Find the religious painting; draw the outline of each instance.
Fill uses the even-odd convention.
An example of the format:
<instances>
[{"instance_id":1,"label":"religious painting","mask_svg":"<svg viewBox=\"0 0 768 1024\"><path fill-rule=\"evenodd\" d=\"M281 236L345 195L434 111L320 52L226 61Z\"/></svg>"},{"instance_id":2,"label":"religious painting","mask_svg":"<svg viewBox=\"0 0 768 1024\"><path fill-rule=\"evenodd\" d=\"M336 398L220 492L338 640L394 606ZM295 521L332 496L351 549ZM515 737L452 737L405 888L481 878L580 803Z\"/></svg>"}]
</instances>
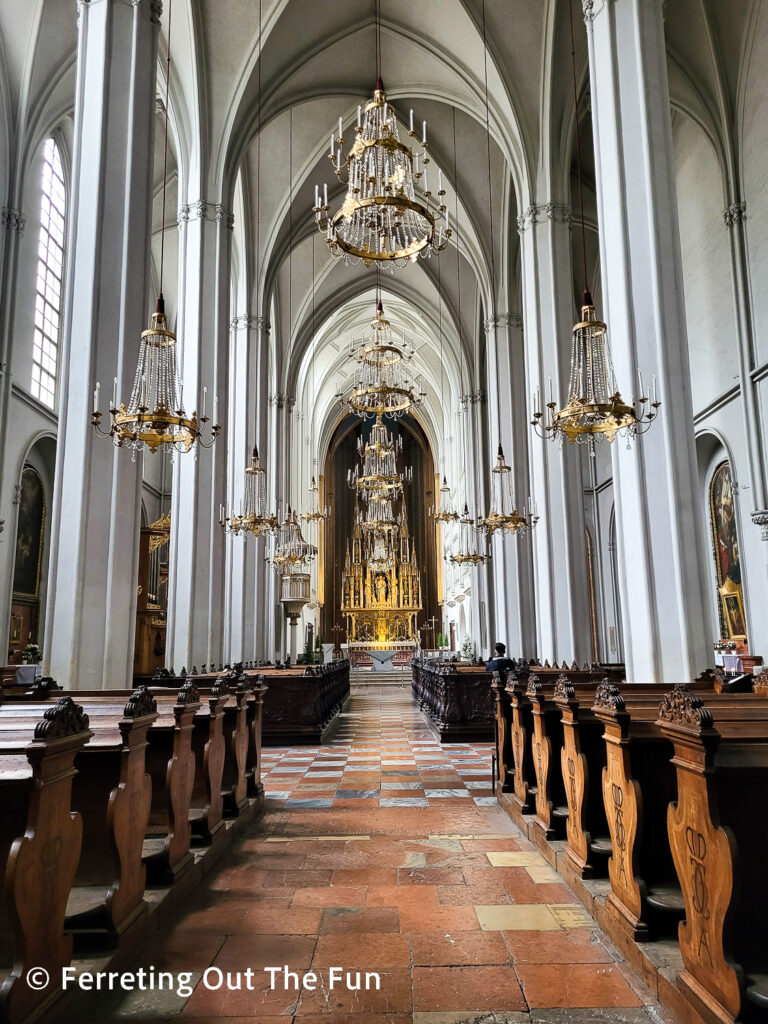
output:
<instances>
[{"instance_id":1,"label":"religious painting","mask_svg":"<svg viewBox=\"0 0 768 1024\"><path fill-rule=\"evenodd\" d=\"M35 599L39 597L39 589L45 513L45 497L41 478L35 469L27 467L23 470L20 488L13 588L14 596Z\"/></svg>"},{"instance_id":2,"label":"religious painting","mask_svg":"<svg viewBox=\"0 0 768 1024\"><path fill-rule=\"evenodd\" d=\"M735 505L730 463L724 460L714 471L710 486L710 518L717 585L720 620L722 639L745 635L740 554L737 530ZM722 594L726 581L730 581L729 593ZM735 632L736 625L742 627L740 632Z\"/></svg>"}]
</instances>

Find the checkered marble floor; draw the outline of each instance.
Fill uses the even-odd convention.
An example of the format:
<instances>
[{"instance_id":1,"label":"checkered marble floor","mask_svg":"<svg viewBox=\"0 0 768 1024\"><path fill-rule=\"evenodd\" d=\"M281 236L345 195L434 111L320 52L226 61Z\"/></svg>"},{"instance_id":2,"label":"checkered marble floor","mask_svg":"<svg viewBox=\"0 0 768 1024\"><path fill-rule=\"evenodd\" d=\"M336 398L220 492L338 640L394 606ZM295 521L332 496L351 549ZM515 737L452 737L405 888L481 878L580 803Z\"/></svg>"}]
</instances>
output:
<instances>
[{"instance_id":1,"label":"checkered marble floor","mask_svg":"<svg viewBox=\"0 0 768 1024\"><path fill-rule=\"evenodd\" d=\"M496 806L491 785L491 743L441 745L428 729L423 715L405 694L369 687L367 693L354 696L343 715L332 743L321 747L264 748L262 773L269 807L300 808L448 807L458 805Z\"/></svg>"}]
</instances>

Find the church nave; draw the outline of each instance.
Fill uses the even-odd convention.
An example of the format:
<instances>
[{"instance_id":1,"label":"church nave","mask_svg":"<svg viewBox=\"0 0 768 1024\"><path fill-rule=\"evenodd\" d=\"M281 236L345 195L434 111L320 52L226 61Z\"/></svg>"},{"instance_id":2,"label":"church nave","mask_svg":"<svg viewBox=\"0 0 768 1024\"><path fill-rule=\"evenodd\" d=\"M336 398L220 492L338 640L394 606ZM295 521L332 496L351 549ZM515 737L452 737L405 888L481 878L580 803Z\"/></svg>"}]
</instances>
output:
<instances>
[{"instance_id":1,"label":"church nave","mask_svg":"<svg viewBox=\"0 0 768 1024\"><path fill-rule=\"evenodd\" d=\"M490 793L490 743L439 745L409 695L393 687L370 687L350 699L333 742L320 748L268 748L264 755L266 809L261 819L202 885L167 936L144 959L157 970L194 971L187 998L168 992L132 993L93 1017L111 1024L127 1019L203 1022L223 1020L277 1024L293 1019L302 1024L534 1024L586 1024L597 1020L620 1024L657 1024L665 1018L635 974L532 845L524 839ZM253 968L253 990L215 991L220 975L209 973L209 989L201 978L211 966L233 977ZM346 990L346 975L359 973L378 973L381 989ZM297 993L281 971L286 966L299 975L317 974L317 989ZM344 977L329 990L330 968L340 967ZM274 990L264 967L281 966Z\"/></svg>"}]
</instances>

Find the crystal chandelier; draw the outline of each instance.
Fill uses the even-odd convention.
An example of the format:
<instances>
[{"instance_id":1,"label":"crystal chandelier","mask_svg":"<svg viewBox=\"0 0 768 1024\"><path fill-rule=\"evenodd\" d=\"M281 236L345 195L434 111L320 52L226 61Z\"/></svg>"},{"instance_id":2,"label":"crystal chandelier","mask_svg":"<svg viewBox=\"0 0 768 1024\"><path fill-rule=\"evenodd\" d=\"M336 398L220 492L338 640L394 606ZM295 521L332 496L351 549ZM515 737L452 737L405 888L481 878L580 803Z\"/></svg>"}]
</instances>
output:
<instances>
[{"instance_id":1,"label":"crystal chandelier","mask_svg":"<svg viewBox=\"0 0 768 1024\"><path fill-rule=\"evenodd\" d=\"M308 491L308 505L306 511L301 512L300 518L307 523L319 523L324 521L329 515L329 510L327 506L320 504L319 490L314 475L311 480L311 485Z\"/></svg>"},{"instance_id":2,"label":"crystal chandelier","mask_svg":"<svg viewBox=\"0 0 768 1024\"><path fill-rule=\"evenodd\" d=\"M267 513L267 487L265 470L261 465L257 447L254 447L250 462L246 467L244 475L244 488L239 515L233 512L227 517L223 504L220 507L219 522L226 533L260 536L274 533L278 525L276 515Z\"/></svg>"},{"instance_id":3,"label":"crystal chandelier","mask_svg":"<svg viewBox=\"0 0 768 1024\"><path fill-rule=\"evenodd\" d=\"M434 519L436 523L444 524L448 524L459 520L459 515L452 503L450 487L448 486L446 477L444 475L442 486L440 487L438 503L436 507L431 507L428 514Z\"/></svg>"},{"instance_id":4,"label":"crystal chandelier","mask_svg":"<svg viewBox=\"0 0 768 1024\"><path fill-rule=\"evenodd\" d=\"M390 322L384 317L382 301L378 300L375 319L371 323L372 335L364 336L356 358L358 364L350 393L346 394L340 390L336 396L341 405L364 419L384 416L394 419L422 405L426 396L421 381L410 377L405 368L413 355L413 346L404 339L399 344L392 336Z\"/></svg>"},{"instance_id":5,"label":"crystal chandelier","mask_svg":"<svg viewBox=\"0 0 768 1024\"><path fill-rule=\"evenodd\" d=\"M404 484L412 481L412 471L409 466L398 472L397 457L402 451L402 436L394 439L383 422L381 415L377 415L368 440L364 442L362 436L358 438L357 446L362 462L362 469L356 466L354 470L347 470L347 485L355 490L359 499L367 503L378 497L396 499L402 494Z\"/></svg>"},{"instance_id":6,"label":"crystal chandelier","mask_svg":"<svg viewBox=\"0 0 768 1024\"><path fill-rule=\"evenodd\" d=\"M162 204L161 250L159 272L159 293L149 329L142 332L137 366L128 404L118 403L118 378L114 377L109 429L105 430L101 425L102 415L99 408L100 382L95 385L91 423L99 436L111 438L116 447L125 447L131 450L134 461L137 452L147 449L152 453L160 449L169 452L189 452L193 446L211 448L221 429L217 421L218 400L213 400L213 422L209 441L203 441L203 431L209 420L206 414L207 388L203 387L201 415L194 411L188 417L182 404L183 387L178 377L176 335L168 329L163 296L163 279L167 177L168 131L168 106L170 82L170 25L169 21L165 109Z\"/></svg>"},{"instance_id":7,"label":"crystal chandelier","mask_svg":"<svg viewBox=\"0 0 768 1024\"><path fill-rule=\"evenodd\" d=\"M483 554L478 550L475 539L475 522L470 515L466 502L462 514L458 520L459 530L458 549L447 556L447 560L456 567L465 565L476 566L485 564L490 558L490 554Z\"/></svg>"},{"instance_id":8,"label":"crystal chandelier","mask_svg":"<svg viewBox=\"0 0 768 1024\"><path fill-rule=\"evenodd\" d=\"M567 439L570 443L591 444L606 440L610 443L620 434L630 439L645 432L656 417L660 403L656 397L656 379L653 375L650 396L643 394L642 374L639 374L640 396L628 404L624 403L616 382L608 341L606 324L597 318L590 293L585 289L583 301L581 321L574 324L568 397L566 404L558 410L550 389L550 399L546 405L546 413L542 410L538 390L533 397L533 418L531 422L539 436L559 440Z\"/></svg>"},{"instance_id":9,"label":"crystal chandelier","mask_svg":"<svg viewBox=\"0 0 768 1024\"><path fill-rule=\"evenodd\" d=\"M317 548L312 544L304 540L296 512L289 505L286 515L278 528L273 552L269 558L276 572L281 574L293 572L303 572L317 554Z\"/></svg>"},{"instance_id":10,"label":"crystal chandelier","mask_svg":"<svg viewBox=\"0 0 768 1024\"><path fill-rule=\"evenodd\" d=\"M542 408L538 387L533 396L531 423L538 435L543 438L589 445L591 456L595 455L594 443L605 441L612 442L619 434L627 438L627 446L636 435L645 433L657 416L660 405L656 395L656 377L652 377L650 396L644 393L642 374L638 371L639 393L628 405L622 398L614 374L606 324L597 318L592 298L588 287L580 140L578 128L578 96L576 78L573 15L570 11L573 97L576 129L575 134L581 222L582 255L585 286L580 321L573 326L569 385L567 403L558 409L553 395L551 377L549 400L546 404L546 413Z\"/></svg>"},{"instance_id":11,"label":"crystal chandelier","mask_svg":"<svg viewBox=\"0 0 768 1024\"><path fill-rule=\"evenodd\" d=\"M321 202L319 186L315 188L314 213L318 229L324 234L331 255L352 262L362 261L367 267L376 261L391 261L393 265L406 265L445 248L451 234L442 185L442 173L438 172L436 200L429 189L427 127L423 121L419 148L411 109L409 137L414 140L413 148L401 142L395 109L387 101L381 76L381 57L379 0L376 0L375 24L376 28L377 80L373 98L358 108L354 142L344 156L343 117L338 118L338 137L331 132L329 157L337 177L347 188L345 200L335 214L331 214L326 184ZM423 194L418 196L415 186L423 178Z\"/></svg>"},{"instance_id":12,"label":"crystal chandelier","mask_svg":"<svg viewBox=\"0 0 768 1024\"><path fill-rule=\"evenodd\" d=\"M519 513L514 501L511 478L511 468L505 464L502 446L499 444L496 463L492 470L491 492L491 508L487 515L477 520L476 529L490 536L500 530L515 534L523 534L537 524L538 518L533 500L529 498L526 511Z\"/></svg>"}]
</instances>

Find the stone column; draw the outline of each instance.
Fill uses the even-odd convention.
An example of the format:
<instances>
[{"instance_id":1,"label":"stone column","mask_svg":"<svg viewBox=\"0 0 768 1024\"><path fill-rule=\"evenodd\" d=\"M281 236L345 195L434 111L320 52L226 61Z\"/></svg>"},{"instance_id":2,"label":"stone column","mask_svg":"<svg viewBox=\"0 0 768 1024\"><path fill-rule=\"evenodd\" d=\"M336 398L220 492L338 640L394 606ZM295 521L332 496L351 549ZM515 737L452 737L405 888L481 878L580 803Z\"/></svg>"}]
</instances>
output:
<instances>
[{"instance_id":1,"label":"stone column","mask_svg":"<svg viewBox=\"0 0 768 1024\"><path fill-rule=\"evenodd\" d=\"M537 644L535 653L542 660L584 663L591 655L588 589L581 456L580 450L539 438L531 429L529 436L532 491L541 518L532 533ZM569 207L552 202L532 205L518 218L522 255L527 394L524 407L531 412L532 392L538 387L542 403L549 400L550 382L555 401L560 405L567 396L574 311Z\"/></svg>"},{"instance_id":2,"label":"stone column","mask_svg":"<svg viewBox=\"0 0 768 1024\"><path fill-rule=\"evenodd\" d=\"M233 217L222 205L201 201L181 207L179 217L180 233L179 344L185 408L201 410L203 387L207 387L207 416L214 418L214 399L218 397L218 419L223 431L211 450L202 450L176 456L172 499L169 579L167 663L179 670L192 664L219 662L224 660L225 578L226 537L218 522L219 506L225 499L227 474L230 266ZM211 422L203 434L209 441Z\"/></svg>"},{"instance_id":3,"label":"stone column","mask_svg":"<svg viewBox=\"0 0 768 1024\"><path fill-rule=\"evenodd\" d=\"M105 400L111 396L113 377L118 376L118 395L127 401L136 367L141 332L148 324L148 289L157 42L161 4L152 0L90 0L79 4L74 137L68 243L68 276L63 314L64 328L58 450L52 521L49 599L46 621L44 669L66 687L126 687L132 682L140 517L141 461L96 435L89 422L94 382L101 381Z\"/></svg>"},{"instance_id":4,"label":"stone column","mask_svg":"<svg viewBox=\"0 0 768 1024\"><path fill-rule=\"evenodd\" d=\"M701 508L696 466L690 381L662 4L657 0L584 0L588 39L604 308L618 383L626 399L637 391L637 367L643 369L645 386L656 373L662 406L658 421L629 448L619 438L613 446L619 562L627 676L630 681L677 682L692 679L713 660L709 642Z\"/></svg>"},{"instance_id":5,"label":"stone column","mask_svg":"<svg viewBox=\"0 0 768 1024\"><path fill-rule=\"evenodd\" d=\"M258 413L266 405L266 396L261 397L260 388L262 356L269 327L263 318L250 314L241 314L231 320L232 340L232 365L230 369L231 421L231 445L228 463L227 508L238 511L243 497L245 465L249 462L254 445L258 447L263 466L267 452L263 445L265 432ZM248 535L229 536L227 542L227 628L224 658L232 663L238 660L249 661L262 657L264 625L263 616L264 538Z\"/></svg>"},{"instance_id":6,"label":"stone column","mask_svg":"<svg viewBox=\"0 0 768 1024\"><path fill-rule=\"evenodd\" d=\"M487 340L489 371L489 391L496 394L497 409L489 414L497 419L498 429L492 421L490 431L491 449L489 465L494 463L498 444L502 445L506 462L512 469L514 495L518 510L524 511L530 491L528 467L528 432L523 341L523 319L517 312L500 314L484 322ZM492 538L490 545L495 610L496 640L506 644L510 657L530 657L535 653L534 594L531 575L531 538L514 536L505 531Z\"/></svg>"}]
</instances>

